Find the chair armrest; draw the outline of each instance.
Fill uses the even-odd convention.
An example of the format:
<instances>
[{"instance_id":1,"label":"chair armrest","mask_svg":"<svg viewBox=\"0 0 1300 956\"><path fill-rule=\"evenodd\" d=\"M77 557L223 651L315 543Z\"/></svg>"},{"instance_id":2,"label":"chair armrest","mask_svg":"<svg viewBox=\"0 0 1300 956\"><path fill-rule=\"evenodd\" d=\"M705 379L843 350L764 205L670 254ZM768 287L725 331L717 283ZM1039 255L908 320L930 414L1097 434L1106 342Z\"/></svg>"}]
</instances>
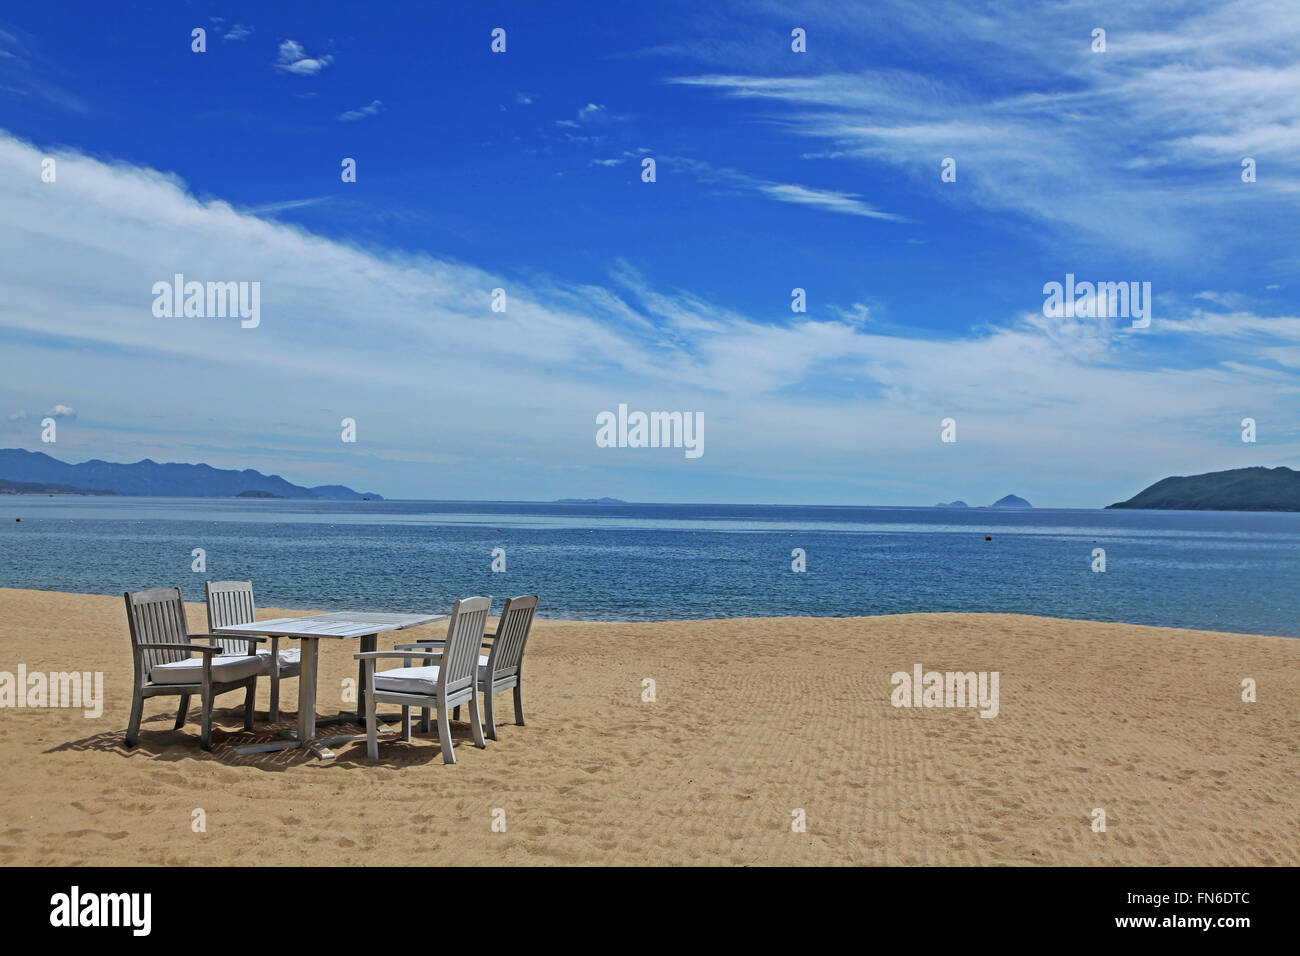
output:
<instances>
[{"instance_id":1,"label":"chair armrest","mask_svg":"<svg viewBox=\"0 0 1300 956\"><path fill-rule=\"evenodd\" d=\"M354 660L374 660L394 658L409 658L413 657L430 658L441 658L441 653L406 650L407 651L385 651L363 652L354 654Z\"/></svg>"},{"instance_id":2,"label":"chair armrest","mask_svg":"<svg viewBox=\"0 0 1300 956\"><path fill-rule=\"evenodd\" d=\"M266 643L267 637L247 635L225 635L206 633L192 634L187 635L189 639L225 640L238 641L245 641L253 643Z\"/></svg>"},{"instance_id":3,"label":"chair armrest","mask_svg":"<svg viewBox=\"0 0 1300 956\"><path fill-rule=\"evenodd\" d=\"M136 648L183 650L202 653L206 656L212 656L220 653L221 648L200 644L170 643L138 643Z\"/></svg>"},{"instance_id":4,"label":"chair armrest","mask_svg":"<svg viewBox=\"0 0 1300 956\"><path fill-rule=\"evenodd\" d=\"M396 645L396 649L400 650L409 648L418 650L422 648L433 647L441 648L445 646L445 640L439 640L437 641L429 641L407 644ZM491 642L483 641L480 646L481 649L486 648L490 649L493 646Z\"/></svg>"}]
</instances>

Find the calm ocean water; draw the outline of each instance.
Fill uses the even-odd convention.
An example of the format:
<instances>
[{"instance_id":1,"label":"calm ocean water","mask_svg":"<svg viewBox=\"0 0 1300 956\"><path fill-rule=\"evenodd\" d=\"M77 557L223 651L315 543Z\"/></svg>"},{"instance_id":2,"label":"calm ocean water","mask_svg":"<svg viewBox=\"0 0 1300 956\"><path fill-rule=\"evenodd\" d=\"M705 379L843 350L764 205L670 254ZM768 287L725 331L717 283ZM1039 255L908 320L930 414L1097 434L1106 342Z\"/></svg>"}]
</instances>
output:
<instances>
[{"instance_id":1,"label":"calm ocean water","mask_svg":"<svg viewBox=\"0 0 1300 956\"><path fill-rule=\"evenodd\" d=\"M480 593L497 596L540 593L544 617L633 620L786 615L846 616L923 611L1008 612L1300 637L1300 514L1057 510L1007 511L894 508L639 504L599 506L529 503L264 501L203 499L0 496L0 586L114 594L145 587L180 585L190 600L202 600L204 579L252 579L260 606L445 612L457 597ZM807 573L791 572L792 548L806 551ZM1093 548L1105 548L1107 572L1091 572ZM206 550L207 573L191 571L195 547ZM505 548L506 572L490 571L494 548Z\"/></svg>"}]
</instances>

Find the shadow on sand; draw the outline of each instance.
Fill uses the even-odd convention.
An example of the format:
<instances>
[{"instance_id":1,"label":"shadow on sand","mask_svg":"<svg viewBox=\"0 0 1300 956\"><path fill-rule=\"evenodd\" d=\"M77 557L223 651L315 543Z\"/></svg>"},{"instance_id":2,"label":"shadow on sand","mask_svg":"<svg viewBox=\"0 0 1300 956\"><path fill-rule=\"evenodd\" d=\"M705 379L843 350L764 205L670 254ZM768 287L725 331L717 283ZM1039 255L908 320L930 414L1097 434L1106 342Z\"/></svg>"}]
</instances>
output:
<instances>
[{"instance_id":1,"label":"shadow on sand","mask_svg":"<svg viewBox=\"0 0 1300 956\"><path fill-rule=\"evenodd\" d=\"M213 744L211 752L204 752L199 744L197 708L190 710L185 728L174 730L175 712L144 717L138 742L132 748L124 745L125 729L103 732L48 748L45 753L72 751L97 751L134 759L153 759L166 761L215 760L225 764L275 772L302 765L373 768L377 766L395 768L431 764L442 766L442 750L438 740L436 720L427 734L421 732L418 711L412 714L412 742L403 742L398 733L380 734L378 761L367 758L364 739L332 745L333 759L319 759L311 750L298 748L268 753L240 755L234 751L237 746L283 741L285 732L296 729L296 714L281 712L281 722L268 724L269 713L255 710L255 731L243 731L243 706L213 710ZM451 730L458 761L466 751L475 751L469 723L453 720ZM318 737L346 734L365 734L364 724L349 721L318 729ZM221 723L233 725L240 729L224 730ZM391 722L387 726L396 731L398 724Z\"/></svg>"}]
</instances>

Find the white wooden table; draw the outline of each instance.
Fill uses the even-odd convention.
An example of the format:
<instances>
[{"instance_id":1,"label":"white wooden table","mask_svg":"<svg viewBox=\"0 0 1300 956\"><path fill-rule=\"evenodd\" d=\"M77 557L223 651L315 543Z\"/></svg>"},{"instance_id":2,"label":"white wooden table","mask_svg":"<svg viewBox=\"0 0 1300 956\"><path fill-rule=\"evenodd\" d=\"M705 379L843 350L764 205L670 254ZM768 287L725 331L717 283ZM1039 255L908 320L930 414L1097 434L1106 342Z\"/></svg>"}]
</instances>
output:
<instances>
[{"instance_id":1,"label":"white wooden table","mask_svg":"<svg viewBox=\"0 0 1300 956\"><path fill-rule=\"evenodd\" d=\"M377 650L377 634L399 630L447 619L448 615L377 613L343 611L303 617L266 620L212 629L213 634L232 636L275 636L299 639L301 643L301 673L299 677L298 730L284 741L235 747L237 754L263 753L295 748L309 748L320 758L333 758L332 745L364 738L365 734L345 734L316 740L317 725L364 720L365 708L364 672L362 663L358 661L357 710L341 712L335 716L318 718L316 713L319 641L323 639L348 640L359 637L361 652Z\"/></svg>"}]
</instances>

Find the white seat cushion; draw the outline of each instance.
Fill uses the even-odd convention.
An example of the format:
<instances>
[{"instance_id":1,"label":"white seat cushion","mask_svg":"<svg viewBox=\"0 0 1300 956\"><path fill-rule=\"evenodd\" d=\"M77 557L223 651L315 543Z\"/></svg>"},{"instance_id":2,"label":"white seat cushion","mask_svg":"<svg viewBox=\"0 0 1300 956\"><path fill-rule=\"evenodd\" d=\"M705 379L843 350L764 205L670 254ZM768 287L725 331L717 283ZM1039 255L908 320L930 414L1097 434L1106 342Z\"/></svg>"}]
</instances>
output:
<instances>
[{"instance_id":1,"label":"white seat cushion","mask_svg":"<svg viewBox=\"0 0 1300 956\"><path fill-rule=\"evenodd\" d=\"M400 668L375 673L374 684L377 691L383 691L430 696L436 693L440 669L438 665Z\"/></svg>"},{"instance_id":2,"label":"white seat cushion","mask_svg":"<svg viewBox=\"0 0 1300 956\"><path fill-rule=\"evenodd\" d=\"M281 649L278 654L280 669L283 677L285 671L293 669L301 669L301 649L294 648L292 649ZM267 676L271 673L270 661L271 651L264 648L256 651L256 655L261 665L260 673ZM219 654L216 660L221 660L229 658L247 656L237 653Z\"/></svg>"},{"instance_id":3,"label":"white seat cushion","mask_svg":"<svg viewBox=\"0 0 1300 956\"><path fill-rule=\"evenodd\" d=\"M386 690L394 692L430 696L436 693L440 670L440 665L400 668L375 673L375 690ZM486 678L488 657L480 655L479 660L479 678Z\"/></svg>"},{"instance_id":4,"label":"white seat cushion","mask_svg":"<svg viewBox=\"0 0 1300 956\"><path fill-rule=\"evenodd\" d=\"M213 658L211 670L213 682L229 683L260 674L263 664L262 660L256 656L217 655ZM156 665L150 671L151 683L168 685L185 684L200 684L202 680L202 657L195 656L181 661Z\"/></svg>"},{"instance_id":5,"label":"white seat cushion","mask_svg":"<svg viewBox=\"0 0 1300 956\"><path fill-rule=\"evenodd\" d=\"M281 668L301 663L301 648L279 649L278 657ZM265 659L269 659L271 653L269 649L258 649L257 655Z\"/></svg>"}]
</instances>

